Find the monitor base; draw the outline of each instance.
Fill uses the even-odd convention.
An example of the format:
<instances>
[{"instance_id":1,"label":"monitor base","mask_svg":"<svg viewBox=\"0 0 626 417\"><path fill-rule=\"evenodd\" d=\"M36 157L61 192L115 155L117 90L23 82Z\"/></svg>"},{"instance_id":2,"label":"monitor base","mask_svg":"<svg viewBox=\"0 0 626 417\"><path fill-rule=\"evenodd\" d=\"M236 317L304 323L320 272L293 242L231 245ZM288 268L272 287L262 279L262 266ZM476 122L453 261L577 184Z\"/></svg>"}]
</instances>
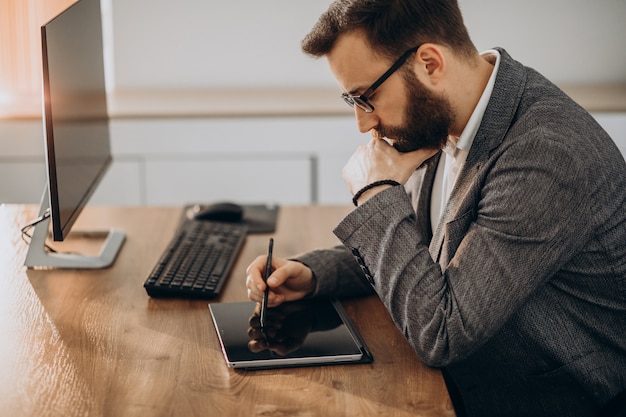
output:
<instances>
[{"instance_id":1,"label":"monitor base","mask_svg":"<svg viewBox=\"0 0 626 417\"><path fill-rule=\"evenodd\" d=\"M112 265L125 239L125 233L120 230L112 229L108 231L107 236L103 243L99 254L95 256L90 256L72 253L58 253L49 251L46 246L46 241L49 229L50 217L44 215L48 211L49 205L44 192L39 215L44 219L34 226L34 230L29 245L24 265L29 268L38 269L100 269L108 267Z\"/></svg>"}]
</instances>

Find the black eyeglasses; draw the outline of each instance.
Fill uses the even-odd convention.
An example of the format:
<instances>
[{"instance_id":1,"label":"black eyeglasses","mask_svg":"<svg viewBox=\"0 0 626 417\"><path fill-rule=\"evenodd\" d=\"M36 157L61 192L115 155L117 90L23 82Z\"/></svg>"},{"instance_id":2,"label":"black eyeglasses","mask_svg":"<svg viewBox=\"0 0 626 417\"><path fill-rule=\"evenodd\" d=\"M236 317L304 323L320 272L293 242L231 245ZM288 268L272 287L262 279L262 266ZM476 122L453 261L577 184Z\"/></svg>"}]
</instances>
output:
<instances>
[{"instance_id":1,"label":"black eyeglasses","mask_svg":"<svg viewBox=\"0 0 626 417\"><path fill-rule=\"evenodd\" d=\"M368 97L370 95L388 78L398 69L401 67L410 55L418 50L421 45L416 47L409 49L379 78L361 95L351 95L347 93L343 93L341 96L346 103L352 107L357 106L365 112L370 113L374 111L374 107L369 100Z\"/></svg>"}]
</instances>

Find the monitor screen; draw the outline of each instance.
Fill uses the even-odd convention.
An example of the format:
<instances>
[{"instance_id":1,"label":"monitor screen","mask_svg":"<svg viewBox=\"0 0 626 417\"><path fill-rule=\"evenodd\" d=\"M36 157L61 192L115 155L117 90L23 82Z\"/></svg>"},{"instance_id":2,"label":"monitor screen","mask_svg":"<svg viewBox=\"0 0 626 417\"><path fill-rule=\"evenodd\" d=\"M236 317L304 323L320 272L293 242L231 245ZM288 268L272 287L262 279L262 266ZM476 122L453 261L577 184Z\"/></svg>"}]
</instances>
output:
<instances>
[{"instance_id":1,"label":"monitor screen","mask_svg":"<svg viewBox=\"0 0 626 417\"><path fill-rule=\"evenodd\" d=\"M101 11L100 0L81 0L41 27L42 45L44 102L43 111L49 198L53 239L59 241L66 238L73 224L99 183L112 160L110 144L104 67Z\"/></svg>"}]
</instances>

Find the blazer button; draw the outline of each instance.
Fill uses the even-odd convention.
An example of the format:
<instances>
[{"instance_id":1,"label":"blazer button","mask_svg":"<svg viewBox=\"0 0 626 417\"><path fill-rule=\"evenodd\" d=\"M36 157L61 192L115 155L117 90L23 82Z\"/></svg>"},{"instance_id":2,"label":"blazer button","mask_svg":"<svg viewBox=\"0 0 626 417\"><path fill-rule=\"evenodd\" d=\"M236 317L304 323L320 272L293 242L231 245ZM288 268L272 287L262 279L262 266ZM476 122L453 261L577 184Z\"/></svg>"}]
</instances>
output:
<instances>
[{"instance_id":1,"label":"blazer button","mask_svg":"<svg viewBox=\"0 0 626 417\"><path fill-rule=\"evenodd\" d=\"M352 248L351 252L357 261L360 267L369 283L373 286L375 285L372 274L371 273L365 263L364 259L360 254L360 253L357 248Z\"/></svg>"}]
</instances>

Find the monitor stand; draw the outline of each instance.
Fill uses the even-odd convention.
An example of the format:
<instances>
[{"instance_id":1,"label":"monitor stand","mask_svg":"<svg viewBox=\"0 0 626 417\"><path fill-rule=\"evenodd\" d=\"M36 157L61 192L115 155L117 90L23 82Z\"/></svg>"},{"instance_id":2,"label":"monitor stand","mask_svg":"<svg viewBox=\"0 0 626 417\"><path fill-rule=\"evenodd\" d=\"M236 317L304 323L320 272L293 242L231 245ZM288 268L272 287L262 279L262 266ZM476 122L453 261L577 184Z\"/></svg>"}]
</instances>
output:
<instances>
[{"instance_id":1,"label":"monitor stand","mask_svg":"<svg viewBox=\"0 0 626 417\"><path fill-rule=\"evenodd\" d=\"M34 226L34 230L29 245L24 265L30 268L43 269L59 268L60 269L99 269L109 267L114 261L125 239L125 233L120 230L109 230L106 238L103 243L100 253L96 256L89 256L71 253L58 253L49 251L46 247L46 242L49 230L50 217L46 216L44 219ZM49 208L47 188L43 195L39 215L41 219Z\"/></svg>"}]
</instances>

